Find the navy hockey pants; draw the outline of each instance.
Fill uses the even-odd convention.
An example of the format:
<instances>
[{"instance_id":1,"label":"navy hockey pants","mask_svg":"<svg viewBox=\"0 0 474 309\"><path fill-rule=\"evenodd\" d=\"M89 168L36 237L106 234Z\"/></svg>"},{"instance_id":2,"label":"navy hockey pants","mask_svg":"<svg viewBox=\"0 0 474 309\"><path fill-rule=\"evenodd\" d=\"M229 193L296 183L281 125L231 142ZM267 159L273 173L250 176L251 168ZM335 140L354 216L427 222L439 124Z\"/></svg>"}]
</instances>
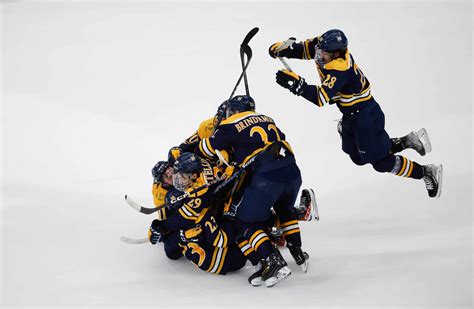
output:
<instances>
[{"instance_id":1,"label":"navy hockey pants","mask_svg":"<svg viewBox=\"0 0 474 309\"><path fill-rule=\"evenodd\" d=\"M256 163L257 166L251 174L248 184L244 189L242 199L238 201L236 217L240 222L249 224L262 223L269 219L272 206L280 217L291 213L301 185L302 183L301 174L293 155L288 152L286 157L275 159L272 153L268 152L261 155L262 157Z\"/></svg>"},{"instance_id":2,"label":"navy hockey pants","mask_svg":"<svg viewBox=\"0 0 474 309\"><path fill-rule=\"evenodd\" d=\"M374 99L373 103L362 109L349 112L344 114L342 120L342 130L341 134L342 140L342 150L349 155L354 163L358 165L362 165L370 163L378 170L378 166L389 156L392 145L391 139L385 130L385 121L384 114L378 104Z\"/></svg>"}]
</instances>

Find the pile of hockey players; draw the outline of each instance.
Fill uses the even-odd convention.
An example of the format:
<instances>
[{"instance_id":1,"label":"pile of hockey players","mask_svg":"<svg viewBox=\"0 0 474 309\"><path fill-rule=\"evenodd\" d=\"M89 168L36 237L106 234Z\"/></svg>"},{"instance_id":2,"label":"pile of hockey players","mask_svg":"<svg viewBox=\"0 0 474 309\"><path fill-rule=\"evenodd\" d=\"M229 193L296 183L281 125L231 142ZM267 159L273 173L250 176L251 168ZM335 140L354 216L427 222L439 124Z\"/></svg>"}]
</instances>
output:
<instances>
[{"instance_id":1,"label":"pile of hockey players","mask_svg":"<svg viewBox=\"0 0 474 309\"><path fill-rule=\"evenodd\" d=\"M201 123L197 132L180 145L169 150L167 161L160 161L153 168L153 194L155 209L133 208L146 213L158 212L150 227L148 238L152 244L163 243L166 255L171 259L187 258L202 270L213 273L222 274L240 269L249 261L256 268L247 281L254 286L264 285L270 287L292 274L277 246L285 244L297 264L307 271L309 255L303 251L298 221L319 220L313 189L302 189L300 203L294 207L302 182L301 176L293 151L284 134L271 117L256 112L254 99L249 95L246 72L252 53L248 43L259 29L254 27L241 44L242 73L229 99L220 105L215 116ZM399 138L391 138L385 130L385 115L372 94L370 83L348 50L348 40L342 31L333 28L322 35L298 43L293 39L272 44L269 49L269 55L282 61L286 68L276 72L276 84L320 107L336 105L343 115L338 128L342 143L342 149L357 166L371 164L375 171L424 181L429 197L436 198L441 196L443 166L434 164L422 165L399 153L410 148L423 157L431 151L431 143L425 128ZM304 78L293 72L282 57L315 61L321 80L321 86L307 84ZM247 94L234 96L234 92L243 77ZM244 53L249 61L244 64Z\"/></svg>"},{"instance_id":2,"label":"pile of hockey players","mask_svg":"<svg viewBox=\"0 0 474 309\"><path fill-rule=\"evenodd\" d=\"M253 162L244 167L240 166L235 162L232 146L216 151L216 157L205 156L205 147L209 147L209 138L217 129L218 122L225 123L226 117L231 115L230 106L234 106L234 117L250 115L263 116L254 112L255 103L251 97L245 95L235 97L222 103L214 117L201 123L197 132L180 145L169 150L168 160L159 162L151 169L154 181L152 191L155 207L163 207L157 211L157 218L151 224L148 234L149 241L153 244L163 243L166 256L171 259L186 258L202 270L212 273L221 274L241 269L249 260L256 270L249 278L249 283L255 286L266 284L268 288L292 273L277 246L287 246L296 263L307 272L309 255L301 250L301 239L291 242L300 232L297 221L319 220L313 189L306 189L302 191L299 204L284 210L283 221L270 206L266 220L252 225L257 227L254 234L244 229L236 216L243 194L248 187L255 167ZM271 251L266 258L257 253L264 242L271 244ZM261 143L261 154L270 152L269 144ZM252 157L258 160L258 154ZM185 193L185 198L178 200Z\"/></svg>"}]
</instances>

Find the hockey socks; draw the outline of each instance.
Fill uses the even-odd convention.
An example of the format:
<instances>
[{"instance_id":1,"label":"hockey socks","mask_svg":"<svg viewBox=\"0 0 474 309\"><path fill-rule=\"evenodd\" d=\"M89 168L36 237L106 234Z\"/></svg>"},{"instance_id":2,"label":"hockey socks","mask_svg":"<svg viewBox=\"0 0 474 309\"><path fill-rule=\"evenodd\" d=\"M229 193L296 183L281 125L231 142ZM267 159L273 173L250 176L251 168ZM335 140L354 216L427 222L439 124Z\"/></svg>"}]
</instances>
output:
<instances>
[{"instance_id":1,"label":"hockey socks","mask_svg":"<svg viewBox=\"0 0 474 309\"><path fill-rule=\"evenodd\" d=\"M422 179L423 175L423 169L421 165L402 156L396 154L393 167L391 171L389 172L391 173L398 176L416 179Z\"/></svg>"}]
</instances>

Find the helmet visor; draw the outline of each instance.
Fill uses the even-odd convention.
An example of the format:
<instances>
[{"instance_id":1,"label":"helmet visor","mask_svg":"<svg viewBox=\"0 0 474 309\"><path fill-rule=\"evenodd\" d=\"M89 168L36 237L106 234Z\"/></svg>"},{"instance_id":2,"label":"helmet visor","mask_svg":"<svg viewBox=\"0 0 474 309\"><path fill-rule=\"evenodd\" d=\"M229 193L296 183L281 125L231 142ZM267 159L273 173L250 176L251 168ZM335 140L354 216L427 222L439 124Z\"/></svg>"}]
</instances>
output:
<instances>
[{"instance_id":1,"label":"helmet visor","mask_svg":"<svg viewBox=\"0 0 474 309\"><path fill-rule=\"evenodd\" d=\"M192 174L188 173L178 172L174 174L173 175L173 186L178 190L183 192L192 185Z\"/></svg>"}]
</instances>

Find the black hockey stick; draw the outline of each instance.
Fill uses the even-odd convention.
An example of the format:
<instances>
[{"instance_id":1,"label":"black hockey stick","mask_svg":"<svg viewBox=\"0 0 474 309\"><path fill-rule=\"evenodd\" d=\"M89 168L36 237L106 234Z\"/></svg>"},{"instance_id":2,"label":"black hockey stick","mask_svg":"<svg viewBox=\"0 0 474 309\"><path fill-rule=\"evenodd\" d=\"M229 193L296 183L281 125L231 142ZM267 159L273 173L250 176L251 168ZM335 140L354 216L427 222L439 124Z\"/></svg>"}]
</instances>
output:
<instances>
[{"instance_id":1,"label":"black hockey stick","mask_svg":"<svg viewBox=\"0 0 474 309\"><path fill-rule=\"evenodd\" d=\"M252 57L252 51L249 45L248 44L250 41L255 35L259 30L259 28L255 27L247 34L241 44L240 48L240 52L242 68L242 72L229 98L230 99L232 98L235 93L236 90L242 79L244 77L244 81L247 95L249 95L249 91L247 78L246 71ZM245 64L244 58L244 54L247 58L247 62Z\"/></svg>"},{"instance_id":2,"label":"black hockey stick","mask_svg":"<svg viewBox=\"0 0 474 309\"><path fill-rule=\"evenodd\" d=\"M242 69L242 72L229 98L229 101L233 96L243 77L244 81L246 90L246 94L249 95L249 91L247 78L246 71L252 57L252 50L248 44L255 35L260 29L256 27L249 31L245 37L241 44L240 49L240 53ZM223 119L224 115L220 115L216 122L214 127L214 131ZM247 62L244 61L244 56L247 56Z\"/></svg>"},{"instance_id":3,"label":"black hockey stick","mask_svg":"<svg viewBox=\"0 0 474 309\"><path fill-rule=\"evenodd\" d=\"M246 169L250 164L254 162L257 157L265 151L261 151L242 165L240 169L228 178L225 172L221 177L214 179L214 180L187 193L185 193L179 196L174 200L169 203L165 203L157 207L151 208L145 207L138 204L125 194L125 199L126 203L136 210L144 214L151 214L159 210L173 205L189 196L194 194L204 189L216 184L220 183L213 192L213 194L219 191L227 185L239 177Z\"/></svg>"}]
</instances>

